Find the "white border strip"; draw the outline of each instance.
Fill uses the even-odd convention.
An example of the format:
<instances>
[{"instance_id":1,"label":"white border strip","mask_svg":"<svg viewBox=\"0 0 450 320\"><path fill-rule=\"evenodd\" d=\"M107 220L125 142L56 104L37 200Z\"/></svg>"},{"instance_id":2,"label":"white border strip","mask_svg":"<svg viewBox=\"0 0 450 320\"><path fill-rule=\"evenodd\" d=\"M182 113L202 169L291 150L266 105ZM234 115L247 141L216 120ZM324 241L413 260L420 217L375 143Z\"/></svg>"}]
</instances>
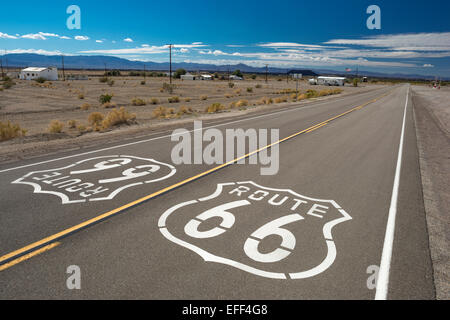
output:
<instances>
[{"instance_id":1,"label":"white border strip","mask_svg":"<svg viewBox=\"0 0 450 320\"><path fill-rule=\"evenodd\" d=\"M406 117L410 87L408 87L404 112L403 123L400 141L398 157L393 188L387 224L381 260L377 284L375 300L387 300L389 281L389 277L393 245L397 210L398 198L402 160L406 122Z\"/></svg>"},{"instance_id":2,"label":"white border strip","mask_svg":"<svg viewBox=\"0 0 450 320\"><path fill-rule=\"evenodd\" d=\"M172 136L172 134L168 134L157 137L141 140L129 143L116 145L114 146L90 151L67 156L66 157L56 158L44 161L33 163L26 165L0 170L0 173L3 173L11 171L49 163L62 160L66 160L72 158L91 154L115 149L152 141L167 138ZM204 129L215 128L225 126L231 124L243 122L250 120L267 117L279 114L296 111L303 110L330 103L327 99L326 101L322 102L303 105L299 104L292 107L287 110L283 110L274 112L270 112L260 115L232 121L227 122L201 128ZM353 96L346 96L339 99L333 100L330 102L336 102L346 100L344 99L355 97ZM358 96L359 97L364 96L370 93L379 92L377 91L381 89L376 89L372 91L365 92ZM195 129L188 132L194 132L200 129ZM47 155L42 155L40 157L44 157ZM166 130L162 132L169 131Z\"/></svg>"}]
</instances>

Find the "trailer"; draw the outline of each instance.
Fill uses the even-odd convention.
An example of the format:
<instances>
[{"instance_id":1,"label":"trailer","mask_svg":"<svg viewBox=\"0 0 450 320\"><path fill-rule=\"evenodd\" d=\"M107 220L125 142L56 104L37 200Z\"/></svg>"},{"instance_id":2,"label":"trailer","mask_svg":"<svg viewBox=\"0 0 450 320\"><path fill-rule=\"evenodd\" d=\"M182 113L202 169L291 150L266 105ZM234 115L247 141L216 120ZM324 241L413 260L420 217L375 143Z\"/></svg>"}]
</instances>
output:
<instances>
[{"instance_id":1,"label":"trailer","mask_svg":"<svg viewBox=\"0 0 450 320\"><path fill-rule=\"evenodd\" d=\"M345 84L346 78L344 77L331 77L321 76L317 78L317 84L321 85L336 86L344 86Z\"/></svg>"}]
</instances>

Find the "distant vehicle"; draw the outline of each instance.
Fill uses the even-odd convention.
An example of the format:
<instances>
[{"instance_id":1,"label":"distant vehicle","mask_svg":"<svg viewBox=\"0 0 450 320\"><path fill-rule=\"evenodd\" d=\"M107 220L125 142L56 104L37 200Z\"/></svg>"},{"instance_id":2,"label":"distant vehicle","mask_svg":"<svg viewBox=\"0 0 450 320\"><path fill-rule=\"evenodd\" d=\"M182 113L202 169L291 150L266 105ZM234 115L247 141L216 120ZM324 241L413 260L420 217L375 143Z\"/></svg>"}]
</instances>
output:
<instances>
[{"instance_id":1,"label":"distant vehicle","mask_svg":"<svg viewBox=\"0 0 450 320\"><path fill-rule=\"evenodd\" d=\"M368 82L368 78L367 77L363 77L362 80L362 82Z\"/></svg>"},{"instance_id":2,"label":"distant vehicle","mask_svg":"<svg viewBox=\"0 0 450 320\"><path fill-rule=\"evenodd\" d=\"M231 80L243 80L243 78L235 75L230 75L229 78Z\"/></svg>"},{"instance_id":3,"label":"distant vehicle","mask_svg":"<svg viewBox=\"0 0 450 320\"><path fill-rule=\"evenodd\" d=\"M310 79L309 82L310 85L319 85L338 86L344 86L345 84L346 78L344 77L329 77L321 76L316 79Z\"/></svg>"}]
</instances>

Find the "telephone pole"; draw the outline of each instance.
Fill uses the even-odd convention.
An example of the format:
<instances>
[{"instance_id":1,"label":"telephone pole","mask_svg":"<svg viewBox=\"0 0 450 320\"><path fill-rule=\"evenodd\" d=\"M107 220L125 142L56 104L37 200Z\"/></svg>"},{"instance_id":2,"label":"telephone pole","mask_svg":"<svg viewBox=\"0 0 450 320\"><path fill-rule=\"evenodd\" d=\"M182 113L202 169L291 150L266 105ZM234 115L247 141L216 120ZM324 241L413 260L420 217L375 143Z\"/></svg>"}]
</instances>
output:
<instances>
[{"instance_id":1,"label":"telephone pole","mask_svg":"<svg viewBox=\"0 0 450 320\"><path fill-rule=\"evenodd\" d=\"M268 82L268 64L266 64L266 68L265 79L266 85Z\"/></svg>"},{"instance_id":2,"label":"telephone pole","mask_svg":"<svg viewBox=\"0 0 450 320\"><path fill-rule=\"evenodd\" d=\"M64 59L64 55L60 56L62 57L62 65L63 77L63 81L65 81L65 72Z\"/></svg>"},{"instance_id":3,"label":"telephone pole","mask_svg":"<svg viewBox=\"0 0 450 320\"><path fill-rule=\"evenodd\" d=\"M144 83L146 80L146 67L144 63Z\"/></svg>"},{"instance_id":4,"label":"telephone pole","mask_svg":"<svg viewBox=\"0 0 450 320\"><path fill-rule=\"evenodd\" d=\"M0 65L1 69L2 81L4 79L4 75L3 64L3 58L0 59Z\"/></svg>"},{"instance_id":5,"label":"telephone pole","mask_svg":"<svg viewBox=\"0 0 450 320\"><path fill-rule=\"evenodd\" d=\"M172 50L173 44L168 44L169 48L170 62L169 76L170 78L170 84L172 84Z\"/></svg>"}]
</instances>

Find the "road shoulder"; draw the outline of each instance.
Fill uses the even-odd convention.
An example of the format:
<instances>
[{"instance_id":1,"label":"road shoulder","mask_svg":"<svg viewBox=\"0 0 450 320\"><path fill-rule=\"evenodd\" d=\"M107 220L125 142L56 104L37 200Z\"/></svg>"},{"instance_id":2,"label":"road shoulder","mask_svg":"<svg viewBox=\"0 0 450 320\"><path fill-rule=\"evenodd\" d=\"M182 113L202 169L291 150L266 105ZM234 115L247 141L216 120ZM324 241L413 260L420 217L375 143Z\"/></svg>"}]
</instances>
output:
<instances>
[{"instance_id":1,"label":"road shoulder","mask_svg":"<svg viewBox=\"0 0 450 320\"><path fill-rule=\"evenodd\" d=\"M436 298L442 300L450 300L450 235L448 232L450 225L450 218L448 214L448 209L450 206L450 196L448 192L450 188L450 164L448 160L450 157L450 140L446 130L442 127L442 123L437 118L441 117L442 109L436 107L436 99L431 100L429 96L423 92L422 88L414 88L412 100L415 118L417 139L422 180L424 202L429 236L431 255L433 266L434 279L436 290ZM436 95L442 95L442 103L445 103L445 93L436 92Z\"/></svg>"}]
</instances>

